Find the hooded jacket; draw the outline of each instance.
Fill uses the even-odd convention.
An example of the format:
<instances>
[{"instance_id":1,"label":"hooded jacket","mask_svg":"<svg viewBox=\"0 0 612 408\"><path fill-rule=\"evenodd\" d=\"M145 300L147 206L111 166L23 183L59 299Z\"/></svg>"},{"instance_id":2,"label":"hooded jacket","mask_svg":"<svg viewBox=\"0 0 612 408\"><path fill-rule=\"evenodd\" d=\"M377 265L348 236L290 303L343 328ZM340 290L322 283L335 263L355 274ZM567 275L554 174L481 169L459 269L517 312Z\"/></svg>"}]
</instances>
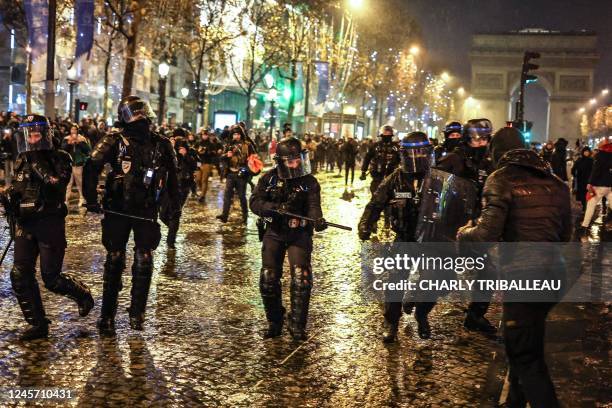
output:
<instances>
[{"instance_id":1,"label":"hooded jacket","mask_svg":"<svg viewBox=\"0 0 612 408\"><path fill-rule=\"evenodd\" d=\"M484 207L476 226L461 229L458 234L458 240L466 241L497 242L501 240L508 242L565 242L570 240L572 227L571 222L570 194L568 186L559 178L551 173L550 168L546 161L532 151L524 149L515 149L504 154L498 163L497 170L489 176L484 187L483 197Z\"/></svg>"},{"instance_id":2,"label":"hooded jacket","mask_svg":"<svg viewBox=\"0 0 612 408\"><path fill-rule=\"evenodd\" d=\"M567 143L564 139L560 139L554 144L555 148L552 154L550 163L552 168L553 173L564 181L568 181L566 164L567 156Z\"/></svg>"},{"instance_id":3,"label":"hooded jacket","mask_svg":"<svg viewBox=\"0 0 612 408\"><path fill-rule=\"evenodd\" d=\"M609 143L600 148L594 159L592 171L590 177L589 184L600 187L612 187L612 143Z\"/></svg>"}]
</instances>

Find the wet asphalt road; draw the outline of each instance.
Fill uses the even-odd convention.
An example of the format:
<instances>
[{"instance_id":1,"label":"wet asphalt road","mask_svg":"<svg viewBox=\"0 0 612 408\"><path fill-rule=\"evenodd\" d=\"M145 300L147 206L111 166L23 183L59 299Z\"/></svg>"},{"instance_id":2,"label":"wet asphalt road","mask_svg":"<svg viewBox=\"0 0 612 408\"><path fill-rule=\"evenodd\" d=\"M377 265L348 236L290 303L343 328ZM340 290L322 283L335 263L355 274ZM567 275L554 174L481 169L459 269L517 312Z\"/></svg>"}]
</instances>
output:
<instances>
[{"instance_id":1,"label":"wet asphalt road","mask_svg":"<svg viewBox=\"0 0 612 408\"><path fill-rule=\"evenodd\" d=\"M442 304L432 312L433 339L424 341L417 338L414 318L404 316L398 345L384 346L380 341L381 307L362 298L360 268L360 243L355 234L331 228L315 235L313 262L314 279L307 343L294 343L286 333L279 339L263 341L261 335L266 321L259 293L260 246L252 213L246 227L240 223L239 209L235 206L229 222L223 225L214 218L222 205L222 192L216 175L206 205L189 200L185 210L175 252L167 249L163 239L155 254L155 274L149 299L145 332L134 332L128 327L126 307L129 303L131 253L128 260L117 320L117 339L100 338L94 326L99 313L105 253L100 241L100 221L92 216L83 217L75 211L66 219L69 245L63 271L79 276L92 290L97 306L87 318L79 318L74 303L41 289L48 316L52 321L49 339L24 344L16 340L25 323L10 289L9 270L12 260L10 253L0 271L0 380L0 406L15 404L6 398L8 387L70 389L75 397L68 401L34 401L41 405L104 406L294 406L313 407L394 406L417 407L492 406L499 394L505 371L501 342L467 332L460 327L463 319L462 305ZM571 354L552 374L569 377L558 395L569 406L594 406L575 402L589 394L600 402L609 402L609 380L602 380L610 373L605 344L610 327L603 325L607 317L599 308L591 313L582 309L582 320L593 330L605 330L588 370L576 358L584 355L586 348ZM325 218L355 227L369 196L366 183L357 180L352 201L341 200L343 179L327 174L321 176ZM494 323L499 320L500 305L493 305L489 315ZM289 304L287 272L283 283L285 303ZM575 343L571 337L559 347ZM571 374L574 367L582 367L582 371Z\"/></svg>"}]
</instances>

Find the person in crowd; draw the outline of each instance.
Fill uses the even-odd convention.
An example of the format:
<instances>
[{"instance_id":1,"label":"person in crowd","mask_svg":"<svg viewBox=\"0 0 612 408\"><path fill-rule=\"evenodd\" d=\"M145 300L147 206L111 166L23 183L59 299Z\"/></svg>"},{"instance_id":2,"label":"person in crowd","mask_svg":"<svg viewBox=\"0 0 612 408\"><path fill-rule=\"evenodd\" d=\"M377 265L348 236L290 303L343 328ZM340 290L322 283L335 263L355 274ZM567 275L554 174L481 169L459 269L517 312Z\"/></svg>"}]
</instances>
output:
<instances>
[{"instance_id":1,"label":"person in crowd","mask_svg":"<svg viewBox=\"0 0 612 408\"><path fill-rule=\"evenodd\" d=\"M72 173L66 189L66 195L65 199L67 207L69 204L69 200L72 193L72 188L73 184L76 185L79 196L79 206L84 205L85 201L83 190L83 167L90 156L92 150L88 140L80 133L77 125L73 124L70 129L70 134L63 139L61 149L68 153L72 159Z\"/></svg>"},{"instance_id":2,"label":"person in crowd","mask_svg":"<svg viewBox=\"0 0 612 408\"><path fill-rule=\"evenodd\" d=\"M581 156L575 161L571 171L573 178L574 192L576 197L576 201L579 201L582 205L583 214L586 210L586 198L587 188L593 165L593 159L591 156L591 149L587 146L582 148Z\"/></svg>"}]
</instances>

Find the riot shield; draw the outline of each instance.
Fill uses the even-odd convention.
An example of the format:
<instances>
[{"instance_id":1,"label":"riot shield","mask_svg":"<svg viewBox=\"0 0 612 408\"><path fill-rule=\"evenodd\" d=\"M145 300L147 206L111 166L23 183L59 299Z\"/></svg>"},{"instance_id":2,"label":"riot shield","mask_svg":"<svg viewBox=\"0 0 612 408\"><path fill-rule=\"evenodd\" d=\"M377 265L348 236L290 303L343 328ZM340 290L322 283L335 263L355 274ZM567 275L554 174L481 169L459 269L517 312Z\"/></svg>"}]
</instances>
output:
<instances>
[{"instance_id":1,"label":"riot shield","mask_svg":"<svg viewBox=\"0 0 612 408\"><path fill-rule=\"evenodd\" d=\"M477 189L474 183L469 180L438 169L432 169L424 181L421 192L421 200L416 232L417 242L446 242L455 241L456 233L458 229L476 216L477 212L478 198Z\"/></svg>"}]
</instances>

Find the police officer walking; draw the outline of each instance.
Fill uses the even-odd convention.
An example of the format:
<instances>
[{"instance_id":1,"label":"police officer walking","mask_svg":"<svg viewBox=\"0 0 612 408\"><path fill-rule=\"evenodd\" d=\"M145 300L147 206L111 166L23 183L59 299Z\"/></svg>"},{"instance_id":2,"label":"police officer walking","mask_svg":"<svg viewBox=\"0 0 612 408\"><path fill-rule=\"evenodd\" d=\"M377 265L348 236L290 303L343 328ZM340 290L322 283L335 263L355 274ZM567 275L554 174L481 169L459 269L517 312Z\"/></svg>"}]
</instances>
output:
<instances>
[{"instance_id":1,"label":"police officer walking","mask_svg":"<svg viewBox=\"0 0 612 408\"><path fill-rule=\"evenodd\" d=\"M222 159L226 162L227 176L224 194L223 209L221 214L215 217L225 223L228 221L229 214L234 194L237 193L240 203L242 211L242 221L246 224L248 217L248 207L246 195L246 188L250 174L247 165L248 156L255 153L254 145L248 141L244 129L239 125L235 125L229 130L233 140L226 146Z\"/></svg>"},{"instance_id":2,"label":"police officer walking","mask_svg":"<svg viewBox=\"0 0 612 408\"><path fill-rule=\"evenodd\" d=\"M65 201L66 188L72 173L72 162L70 156L62 151L54 150L49 120L42 115L28 115L15 135L19 154L15 164L15 179L11 187L4 193L3 204L9 217L15 217L14 240L14 264L10 274L12 286L25 319L32 326L21 335L22 341L47 337L49 321L46 317L35 273L36 261L40 254L41 276L47 289L76 301L81 316L87 316L94 304L90 291L83 283L72 277L61 272L67 242L65 234L65 219L67 212Z\"/></svg>"},{"instance_id":3,"label":"police officer walking","mask_svg":"<svg viewBox=\"0 0 612 408\"><path fill-rule=\"evenodd\" d=\"M174 213L179 208L176 157L170 141L151 130L155 116L149 104L137 96L129 96L121 99L118 110L118 117L122 127L120 131L108 133L97 144L84 170L84 187L88 210L94 212L105 211L102 223L102 241L107 251L103 277L104 283L101 316L98 326L102 335L114 335L119 292L122 288L121 276L125 267L126 247L131 232L134 232L134 259L132 270L131 304L129 308L130 325L133 330L143 330L145 311L152 276L153 258L152 251L157 248L161 238L160 227L156 220L160 205L159 198L166 189L171 199L170 207ZM107 162L112 168L106 179L104 196L101 210L98 202L96 190L100 173Z\"/></svg>"},{"instance_id":4,"label":"police officer walking","mask_svg":"<svg viewBox=\"0 0 612 408\"><path fill-rule=\"evenodd\" d=\"M176 237L179 227L182 210L191 190L191 186L195 185L194 173L197 169L197 163L195 160L196 153L194 149L190 147L186 139L180 136L170 139L174 147L177 159L178 197L178 206L173 206L173 199L166 190L161 198L160 218L164 224L168 225L168 232L166 241L168 249L174 249L175 245ZM176 128L174 134L177 134Z\"/></svg>"},{"instance_id":5,"label":"police officer walking","mask_svg":"<svg viewBox=\"0 0 612 408\"><path fill-rule=\"evenodd\" d=\"M548 163L534 152L525 148L522 135L516 128L502 128L493 137L490 148L492 158L497 170L487 178L483 194L484 207L476 226L467 225L459 229L457 236L458 241L497 242L567 242L571 236L571 213L569 188L563 181L551 173ZM509 387L507 407L524 407L528 402L531 407L559 407L555 391L546 366L544 355L545 322L548 313L555 303L542 301L534 303L512 302L505 298L503 309L504 342L509 363ZM513 272L520 273L535 268L559 276L559 264L551 267L555 256L541 251L535 254L524 251L519 260L515 256L509 263L514 263Z\"/></svg>"},{"instance_id":6,"label":"police officer walking","mask_svg":"<svg viewBox=\"0 0 612 408\"><path fill-rule=\"evenodd\" d=\"M308 151L304 149L297 138L291 137L282 140L277 146L275 159L276 166L261 177L250 199L250 207L253 212L266 220L262 249L262 266L260 278L260 290L269 326L263 338L281 336L285 310L282 304L281 280L285 255L288 254L291 276L291 285L290 289L291 309L288 319L288 328L294 340L302 340L306 338L306 328L312 282L311 257L313 246L312 240L313 230L321 231L328 227L322 216L320 186L317 180L311 173ZM308 217L316 221L314 223L294 217L292 214Z\"/></svg>"},{"instance_id":7,"label":"police officer walking","mask_svg":"<svg viewBox=\"0 0 612 408\"><path fill-rule=\"evenodd\" d=\"M415 242L415 234L418 212L418 196L417 192L423 179L429 170L430 165L431 145L427 136L422 132L412 132L401 140L399 153L401 165L382 181L374 193L373 197L367 205L359 222L358 231L360 239L368 240L383 210L388 209L391 228L396 233L395 242ZM392 299L398 296L385 292L385 309L384 313L385 327L384 342L391 343L396 341L399 323L402 311L401 299ZM399 281L401 277L393 273L389 280Z\"/></svg>"},{"instance_id":8,"label":"police officer walking","mask_svg":"<svg viewBox=\"0 0 612 408\"><path fill-rule=\"evenodd\" d=\"M463 136L457 143L455 137L449 138L444 142L449 148L457 144L453 150L442 156L436 164L436 168L468 180L472 181L477 191L475 198L473 218L477 218L480 212L482 190L488 175L493 171L493 164L487 153L487 148L492 132L492 123L487 119L471 119L463 127ZM468 307L464 325L467 329L491 334L496 332L495 328L485 317L490 302L471 302ZM422 333L429 337L428 328L428 315L435 305L435 302L420 302L416 304L415 317L423 329ZM479 293L478 298L491 297L492 293Z\"/></svg>"},{"instance_id":9,"label":"police officer walking","mask_svg":"<svg viewBox=\"0 0 612 408\"><path fill-rule=\"evenodd\" d=\"M368 169L372 178L370 186L370 190L373 195L381 182L385 177L393 172L399 163L399 147L393 141L393 137L395 132L392 126L386 125L381 129L380 140L372 145L366 154L362 164L362 171L360 179L365 180Z\"/></svg>"}]
</instances>

